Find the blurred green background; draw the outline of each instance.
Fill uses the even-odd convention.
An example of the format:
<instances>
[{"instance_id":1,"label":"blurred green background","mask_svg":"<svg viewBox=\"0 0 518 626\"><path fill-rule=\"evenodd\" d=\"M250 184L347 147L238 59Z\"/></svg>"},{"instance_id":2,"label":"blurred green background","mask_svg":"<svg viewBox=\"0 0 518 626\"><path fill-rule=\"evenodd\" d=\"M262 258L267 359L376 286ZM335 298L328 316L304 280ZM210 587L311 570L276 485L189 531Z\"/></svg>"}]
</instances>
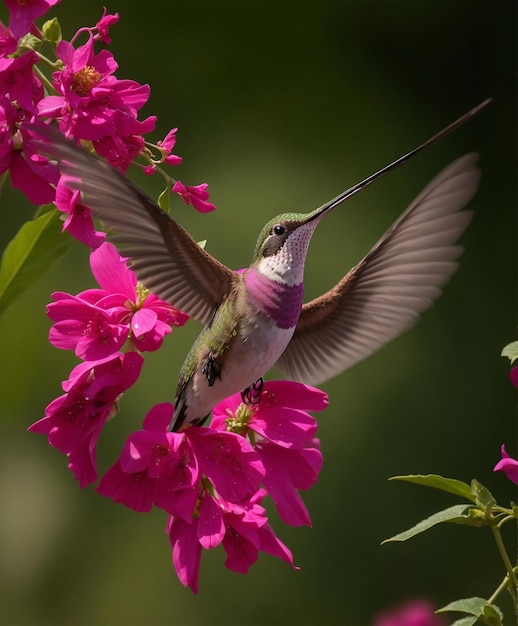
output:
<instances>
[{"instance_id":1,"label":"blurred green background","mask_svg":"<svg viewBox=\"0 0 518 626\"><path fill-rule=\"evenodd\" d=\"M447 525L404 544L379 545L381 540L456 502L452 496L385 480L395 474L434 472L468 481L475 476L505 502L517 496L503 474L492 474L501 442L516 456L516 396L508 380L509 364L499 356L501 347L516 337L516 2L188 2L65 0L48 15L58 16L67 40L82 25L95 25L106 3L109 12L120 12L120 23L113 28L111 49L120 66L117 76L151 84L151 98L143 114L158 114L157 140L173 126L179 126L176 152L185 158L176 174L187 184L207 183L219 211L203 216L176 201L174 215L197 239L208 239L208 250L233 269L248 265L259 229L279 211L309 211L425 139L488 96L495 97L492 106L466 126L335 211L319 227L312 241L306 269L307 298L322 293L355 264L436 172L466 151L479 151L483 176L479 193L471 204L476 216L463 240L466 249L459 269L442 298L415 329L343 375L322 386L330 395L330 408L319 417L324 466L319 483L305 496L314 528L285 528L272 513L273 527L294 552L300 573L264 554L246 577L225 570L223 549L203 554L199 596L182 587L174 574L161 511L140 515L100 497L90 488L82 492L66 467L66 459L25 428L41 417L76 361L73 356L50 347L45 306L54 290L76 293L93 285L86 249L79 244L2 316L1 355L2 456L1 465L2 624L94 626L320 624L371 625L373 614L408 598L429 597L438 606L460 597L490 595L504 575L490 532ZM170 336L162 350L147 356L142 378L123 400L120 415L105 428L97 458L102 472L114 461L127 434L139 427L146 411L157 402L172 400L179 367L199 328L194 323ZM7 187L2 196L1 249L34 210L21 194ZM159 192L160 181L137 178L153 195ZM513 545L512 528L505 539Z\"/></svg>"}]
</instances>

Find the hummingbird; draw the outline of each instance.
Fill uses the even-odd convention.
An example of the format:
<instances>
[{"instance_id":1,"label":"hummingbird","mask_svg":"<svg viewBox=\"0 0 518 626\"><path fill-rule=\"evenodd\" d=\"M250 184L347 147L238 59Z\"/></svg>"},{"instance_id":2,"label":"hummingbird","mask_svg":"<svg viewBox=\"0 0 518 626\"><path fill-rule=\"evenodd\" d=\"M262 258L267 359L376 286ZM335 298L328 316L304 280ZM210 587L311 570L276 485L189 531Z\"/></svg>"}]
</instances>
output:
<instances>
[{"instance_id":1,"label":"hummingbird","mask_svg":"<svg viewBox=\"0 0 518 626\"><path fill-rule=\"evenodd\" d=\"M111 239L131 261L131 267L144 287L204 325L188 354L180 372L170 430L176 431L188 425L201 425L210 416L212 408L223 399L240 391L246 403L259 402L263 376L275 365L287 378L315 386L337 375L373 353L411 327L441 294L441 288L456 270L461 248L457 243L471 219L471 212L462 210L476 192L480 175L475 152L465 155L452 162L429 183L359 263L349 270L331 290L304 304L304 268L311 237L322 218L347 199L473 117L489 103L488 99L411 151L309 213L282 213L268 222L259 235L250 266L242 272L232 271L202 248L186 230L141 189L115 169L50 128L32 127L42 138L40 148L57 159L62 173L72 177L71 186L80 190L83 202L114 234Z\"/></svg>"}]
</instances>

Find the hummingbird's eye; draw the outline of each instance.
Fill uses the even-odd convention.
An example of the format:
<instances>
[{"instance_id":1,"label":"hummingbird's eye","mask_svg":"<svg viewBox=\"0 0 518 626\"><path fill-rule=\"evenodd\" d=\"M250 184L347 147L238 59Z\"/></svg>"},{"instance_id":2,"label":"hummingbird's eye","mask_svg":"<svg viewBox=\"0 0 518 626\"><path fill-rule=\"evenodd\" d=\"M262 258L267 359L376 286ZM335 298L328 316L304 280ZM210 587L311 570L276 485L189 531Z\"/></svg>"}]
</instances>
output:
<instances>
[{"instance_id":1,"label":"hummingbird's eye","mask_svg":"<svg viewBox=\"0 0 518 626\"><path fill-rule=\"evenodd\" d=\"M282 235L286 232L286 227L283 225L281 224L277 224L273 226L272 230L272 234L279 236Z\"/></svg>"}]
</instances>

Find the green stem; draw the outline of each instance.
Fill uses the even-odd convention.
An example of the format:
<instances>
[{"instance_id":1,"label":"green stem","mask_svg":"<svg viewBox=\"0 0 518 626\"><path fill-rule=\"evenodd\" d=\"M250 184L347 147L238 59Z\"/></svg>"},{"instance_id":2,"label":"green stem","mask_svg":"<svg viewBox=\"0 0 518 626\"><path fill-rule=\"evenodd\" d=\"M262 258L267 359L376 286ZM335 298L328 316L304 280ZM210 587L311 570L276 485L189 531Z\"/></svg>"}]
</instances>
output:
<instances>
[{"instance_id":1,"label":"green stem","mask_svg":"<svg viewBox=\"0 0 518 626\"><path fill-rule=\"evenodd\" d=\"M32 67L44 84L49 94L55 94L57 93L54 87L50 81L44 73L36 65Z\"/></svg>"},{"instance_id":2,"label":"green stem","mask_svg":"<svg viewBox=\"0 0 518 626\"><path fill-rule=\"evenodd\" d=\"M62 68L62 63L59 59L57 62L54 62L49 59L43 55L39 52L35 50L35 52L38 56L39 60L52 70L54 71L60 69L61 66Z\"/></svg>"},{"instance_id":3,"label":"green stem","mask_svg":"<svg viewBox=\"0 0 518 626\"><path fill-rule=\"evenodd\" d=\"M509 586L509 575L506 575L500 584L491 596L487 601L487 604L493 604L496 600L499 595L505 588Z\"/></svg>"},{"instance_id":4,"label":"green stem","mask_svg":"<svg viewBox=\"0 0 518 626\"><path fill-rule=\"evenodd\" d=\"M497 525L498 528L500 528L507 522L513 520L517 519L516 518L514 515L510 514L500 519Z\"/></svg>"},{"instance_id":5,"label":"green stem","mask_svg":"<svg viewBox=\"0 0 518 626\"><path fill-rule=\"evenodd\" d=\"M495 525L491 524L491 527L498 549L504 563L510 580L516 589L518 589L518 581L517 577L506 550L501 536L500 527Z\"/></svg>"}]
</instances>

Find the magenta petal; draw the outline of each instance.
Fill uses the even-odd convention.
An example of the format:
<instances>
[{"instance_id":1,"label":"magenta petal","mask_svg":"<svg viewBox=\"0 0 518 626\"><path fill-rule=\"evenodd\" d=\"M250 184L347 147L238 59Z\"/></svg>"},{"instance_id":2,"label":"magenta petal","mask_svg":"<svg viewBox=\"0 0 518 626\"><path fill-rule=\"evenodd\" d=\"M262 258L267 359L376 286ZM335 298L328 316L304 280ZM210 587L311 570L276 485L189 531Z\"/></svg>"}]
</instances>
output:
<instances>
[{"instance_id":1,"label":"magenta petal","mask_svg":"<svg viewBox=\"0 0 518 626\"><path fill-rule=\"evenodd\" d=\"M173 564L180 581L184 586L189 586L194 593L198 592L199 571L201 556L201 546L197 537L197 522L193 520L190 524L179 518L173 518L169 527L169 532Z\"/></svg>"},{"instance_id":2,"label":"magenta petal","mask_svg":"<svg viewBox=\"0 0 518 626\"><path fill-rule=\"evenodd\" d=\"M310 415L303 411L282 407L267 409L260 408L256 416L255 415L249 423L250 428L271 441L282 447L291 448L291 447L300 448L304 447L306 443L312 439L316 432L317 428L316 420Z\"/></svg>"},{"instance_id":3,"label":"magenta petal","mask_svg":"<svg viewBox=\"0 0 518 626\"><path fill-rule=\"evenodd\" d=\"M210 549L215 547L221 543L225 534L225 525L223 520L223 516L221 508L212 496L206 494L202 501L198 523L198 538L201 545L206 549Z\"/></svg>"},{"instance_id":4,"label":"magenta petal","mask_svg":"<svg viewBox=\"0 0 518 626\"><path fill-rule=\"evenodd\" d=\"M158 470L159 463L168 455L169 449L169 444L166 432L137 431L131 434L128 438L123 448L120 459L121 467L124 472L131 473L139 472L147 470L151 478L156 477L154 469Z\"/></svg>"},{"instance_id":5,"label":"magenta petal","mask_svg":"<svg viewBox=\"0 0 518 626\"><path fill-rule=\"evenodd\" d=\"M179 517L188 522L192 520L198 502L199 494L199 488L193 485L180 489L171 489L165 480L160 478L155 481L154 498L155 505L170 514Z\"/></svg>"},{"instance_id":6,"label":"magenta petal","mask_svg":"<svg viewBox=\"0 0 518 626\"><path fill-rule=\"evenodd\" d=\"M320 411L325 409L328 405L328 395L316 388L296 382L281 380L279 381L269 381L265 383L261 398L260 407L263 408L283 406L306 411Z\"/></svg>"},{"instance_id":7,"label":"magenta petal","mask_svg":"<svg viewBox=\"0 0 518 626\"><path fill-rule=\"evenodd\" d=\"M258 548L249 538L242 535L231 526L227 531L223 540L223 546L227 554L227 558L225 562L225 566L232 571L240 573L247 573L251 565L255 563L258 557Z\"/></svg>"},{"instance_id":8,"label":"magenta petal","mask_svg":"<svg viewBox=\"0 0 518 626\"><path fill-rule=\"evenodd\" d=\"M291 565L293 569L300 570L300 568L294 565L292 552L289 549L275 534L268 524L259 529L258 531L260 542L260 550L273 556L275 556L285 561Z\"/></svg>"},{"instance_id":9,"label":"magenta petal","mask_svg":"<svg viewBox=\"0 0 518 626\"><path fill-rule=\"evenodd\" d=\"M131 326L136 337L139 338L155 328L158 318L156 312L148 308L143 308L136 311L132 317Z\"/></svg>"},{"instance_id":10,"label":"magenta petal","mask_svg":"<svg viewBox=\"0 0 518 626\"><path fill-rule=\"evenodd\" d=\"M51 203L55 198L55 189L45 180L36 174L30 167L20 152L15 152L10 162L10 171L11 183L13 187L21 190L33 204L39 205Z\"/></svg>"},{"instance_id":11,"label":"magenta petal","mask_svg":"<svg viewBox=\"0 0 518 626\"><path fill-rule=\"evenodd\" d=\"M247 441L242 437L233 433L226 433L218 432L208 428L190 428L185 431L186 437L189 441L199 462L201 470L205 473L221 496L230 502L239 502L251 496L258 490L261 480L264 475L264 467L258 455Z\"/></svg>"},{"instance_id":12,"label":"magenta petal","mask_svg":"<svg viewBox=\"0 0 518 626\"><path fill-rule=\"evenodd\" d=\"M503 458L497 463L493 469L493 471L503 471L509 480L510 480L516 484L518 484L518 461L508 456L503 448L502 453Z\"/></svg>"},{"instance_id":13,"label":"magenta petal","mask_svg":"<svg viewBox=\"0 0 518 626\"><path fill-rule=\"evenodd\" d=\"M147 512L151 510L152 506L152 480L148 479L145 473L131 474L124 472L118 460L103 476L96 490L100 494L139 512Z\"/></svg>"},{"instance_id":14,"label":"magenta petal","mask_svg":"<svg viewBox=\"0 0 518 626\"><path fill-rule=\"evenodd\" d=\"M308 489L316 482L322 463L322 456L319 450L312 448L301 450L287 450L263 441L257 448L261 456L266 470L266 474L263 482L268 492L272 498L283 521L291 526L311 525L309 513L298 491L299 488Z\"/></svg>"},{"instance_id":15,"label":"magenta petal","mask_svg":"<svg viewBox=\"0 0 518 626\"><path fill-rule=\"evenodd\" d=\"M163 403L153 406L147 413L143 423L144 430L153 431L167 431L170 422L174 411L174 406L170 403ZM182 439L183 441L183 434Z\"/></svg>"},{"instance_id":16,"label":"magenta petal","mask_svg":"<svg viewBox=\"0 0 518 626\"><path fill-rule=\"evenodd\" d=\"M106 290L115 293L122 293L129 299L134 302L136 298L136 291L135 289L137 282L135 274L126 266L126 260L121 257L115 247L110 242L105 242L90 254L90 263L92 272L95 278L101 287Z\"/></svg>"}]
</instances>

